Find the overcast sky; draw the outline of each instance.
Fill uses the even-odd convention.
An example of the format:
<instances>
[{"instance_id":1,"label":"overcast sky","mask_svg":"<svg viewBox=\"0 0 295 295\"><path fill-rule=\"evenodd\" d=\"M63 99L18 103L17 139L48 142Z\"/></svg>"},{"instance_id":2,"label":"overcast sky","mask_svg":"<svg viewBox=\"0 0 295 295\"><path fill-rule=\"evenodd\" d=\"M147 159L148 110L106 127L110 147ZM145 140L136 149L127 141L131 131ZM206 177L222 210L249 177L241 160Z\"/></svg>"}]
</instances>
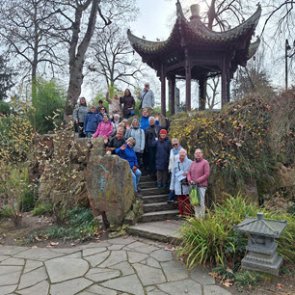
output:
<instances>
[{"instance_id":1,"label":"overcast sky","mask_svg":"<svg viewBox=\"0 0 295 295\"><path fill-rule=\"evenodd\" d=\"M151 40L155 41L157 38L164 40L168 37L174 23L176 7L175 4L177 0L137 0L137 5L139 9L139 14L137 20L131 25L131 29L134 34L139 37L145 36L147 40ZM261 45L259 49L260 52L265 52L264 49L266 49L266 53L264 53L265 59L264 63L267 70L273 81L276 86L284 86L284 44L285 38L282 33L281 38L277 38L275 42L267 44L266 46ZM275 17L272 19L273 25L269 24L264 35L265 39L269 39L273 38L273 32L276 28L275 25ZM266 17L267 11L263 9L261 18L258 25L255 34L260 35ZM192 4L201 3L200 0L182 0L181 3L183 7L188 7ZM249 15L244 17L246 18L253 14L257 8L254 4L249 10ZM206 6L201 4L201 14L207 11ZM290 72L289 80L290 78L290 84L295 82L293 77ZM244 4L248 4L246 0ZM294 40L290 40L292 44Z\"/></svg>"},{"instance_id":2,"label":"overcast sky","mask_svg":"<svg viewBox=\"0 0 295 295\"><path fill-rule=\"evenodd\" d=\"M133 34L139 37L145 36L146 40L156 41L156 39L165 40L170 34L176 15L176 0L138 0L136 1L139 12L135 22L131 24L130 28ZM279 88L284 88L284 45L285 37L281 35L281 39L278 39L274 42L265 45L262 43L258 51L263 52L264 59L263 61L264 67L269 75L274 85ZM256 31L256 35L260 35L267 13L264 9ZM201 0L182 0L181 3L183 7L188 7L192 4L200 4ZM269 26L265 32L264 37L269 40L273 39L273 33L274 27ZM150 82L155 85L154 88L159 88L159 82L155 75L151 74ZM251 5L249 12L249 16L244 16L247 18L254 13L257 7L255 5ZM289 85L294 84L294 75L289 74ZM201 6L201 14L203 14L207 11L206 7L203 3Z\"/></svg>"}]
</instances>

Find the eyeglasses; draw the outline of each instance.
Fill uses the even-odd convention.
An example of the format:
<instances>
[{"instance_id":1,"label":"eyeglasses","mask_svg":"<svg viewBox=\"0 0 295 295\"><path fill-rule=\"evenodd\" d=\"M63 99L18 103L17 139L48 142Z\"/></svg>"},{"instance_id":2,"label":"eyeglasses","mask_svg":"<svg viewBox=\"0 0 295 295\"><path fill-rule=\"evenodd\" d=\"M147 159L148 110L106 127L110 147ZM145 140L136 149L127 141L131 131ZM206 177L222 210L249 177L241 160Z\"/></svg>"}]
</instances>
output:
<instances>
[{"instance_id":1,"label":"eyeglasses","mask_svg":"<svg viewBox=\"0 0 295 295\"><path fill-rule=\"evenodd\" d=\"M176 143L171 146L178 146L178 143Z\"/></svg>"}]
</instances>

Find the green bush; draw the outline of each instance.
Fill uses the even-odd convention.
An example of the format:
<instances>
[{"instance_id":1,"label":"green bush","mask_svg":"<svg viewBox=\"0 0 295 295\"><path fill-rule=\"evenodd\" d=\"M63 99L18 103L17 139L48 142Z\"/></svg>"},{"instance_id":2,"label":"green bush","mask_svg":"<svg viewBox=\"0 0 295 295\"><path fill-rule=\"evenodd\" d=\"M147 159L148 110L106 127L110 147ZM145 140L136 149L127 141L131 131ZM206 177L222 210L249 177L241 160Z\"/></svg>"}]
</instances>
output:
<instances>
[{"instance_id":1,"label":"green bush","mask_svg":"<svg viewBox=\"0 0 295 295\"><path fill-rule=\"evenodd\" d=\"M32 214L35 216L39 216L47 214L52 214L52 205L48 203L40 203L32 210Z\"/></svg>"},{"instance_id":2,"label":"green bush","mask_svg":"<svg viewBox=\"0 0 295 295\"><path fill-rule=\"evenodd\" d=\"M27 211L31 210L34 206L35 202L34 194L31 186L29 182L29 177L28 166L21 164L10 165L4 162L0 162L1 173L0 178L0 198L4 204L8 205L13 209L15 214L17 214L22 211Z\"/></svg>"},{"instance_id":3,"label":"green bush","mask_svg":"<svg viewBox=\"0 0 295 295\"><path fill-rule=\"evenodd\" d=\"M0 114L3 114L8 115L10 112L10 107L9 103L5 102L0 100Z\"/></svg>"},{"instance_id":4,"label":"green bush","mask_svg":"<svg viewBox=\"0 0 295 295\"><path fill-rule=\"evenodd\" d=\"M63 89L57 85L56 81L46 81L39 79L36 85L36 96L33 101L34 112L33 112L31 120L32 120L32 124L37 132L42 133L46 133L50 131L54 130L55 126L60 124L63 119L63 112L65 104L65 93Z\"/></svg>"},{"instance_id":5,"label":"green bush","mask_svg":"<svg viewBox=\"0 0 295 295\"><path fill-rule=\"evenodd\" d=\"M247 271L236 272L234 279L235 279L235 283L238 289L242 289L244 287L252 287L254 286L265 277L265 275L257 272Z\"/></svg>"},{"instance_id":6,"label":"green bush","mask_svg":"<svg viewBox=\"0 0 295 295\"><path fill-rule=\"evenodd\" d=\"M238 233L234 230L234 226L238 224L248 216L255 216L261 209L253 205L247 204L242 196L238 195L237 197L230 197L221 205L214 205L213 210L209 212L206 218L202 220L201 219L189 218L186 223L182 226L181 232L183 241L178 253L186 258L187 268L192 268L198 264L225 265L230 265L231 269L238 270L241 259L244 257L247 243L247 237ZM295 217L289 214L283 214L276 212L268 212L263 210L266 219L287 220L288 224L278 241L278 251L286 261L295 262Z\"/></svg>"},{"instance_id":7,"label":"green bush","mask_svg":"<svg viewBox=\"0 0 295 295\"><path fill-rule=\"evenodd\" d=\"M30 120L29 115L32 110L27 104L17 101L11 101L10 105L13 111L10 115L6 116L0 116L0 161L2 160L4 165L6 163L10 164L18 162L26 162L28 154L31 148L32 140L34 134L32 126Z\"/></svg>"},{"instance_id":8,"label":"green bush","mask_svg":"<svg viewBox=\"0 0 295 295\"><path fill-rule=\"evenodd\" d=\"M2 207L0 211L0 217L3 218L8 218L13 216L14 214L14 209L11 207L6 205Z\"/></svg>"},{"instance_id":9,"label":"green bush","mask_svg":"<svg viewBox=\"0 0 295 295\"><path fill-rule=\"evenodd\" d=\"M45 234L49 238L55 238L76 239L86 239L92 237L96 233L98 229L98 225L96 221L93 216L92 211L88 208L74 208L74 209L67 211L66 218L66 226L54 226L47 230Z\"/></svg>"}]
</instances>

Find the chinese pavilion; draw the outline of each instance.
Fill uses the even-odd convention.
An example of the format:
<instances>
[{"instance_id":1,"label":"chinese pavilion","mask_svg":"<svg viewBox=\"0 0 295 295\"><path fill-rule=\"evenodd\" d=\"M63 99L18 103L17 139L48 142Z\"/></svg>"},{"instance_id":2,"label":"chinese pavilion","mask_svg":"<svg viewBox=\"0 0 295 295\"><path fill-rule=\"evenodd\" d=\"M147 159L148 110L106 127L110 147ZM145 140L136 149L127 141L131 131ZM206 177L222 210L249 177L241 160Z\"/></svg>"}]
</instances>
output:
<instances>
[{"instance_id":1,"label":"chinese pavilion","mask_svg":"<svg viewBox=\"0 0 295 295\"><path fill-rule=\"evenodd\" d=\"M175 87L176 79L184 79L186 82L186 110L191 110L191 80L197 80L199 83L199 109L205 109L206 101L206 91L207 79L221 74L221 91L222 105L230 101L230 83L234 73L237 69L238 65L245 66L248 60L255 54L260 42L259 37L254 43L250 43L261 14L261 8L259 4L255 13L248 19L235 28L222 32L211 31L201 20L199 14L199 5L192 5L190 21L185 17L179 0L176 4L177 17L171 33L167 40L155 42L146 40L133 35L129 29L127 33L129 40L133 48L142 58L142 60L155 70L161 82L161 112L166 115L166 78L168 79L169 91L169 102L171 115L175 113Z\"/></svg>"}]
</instances>

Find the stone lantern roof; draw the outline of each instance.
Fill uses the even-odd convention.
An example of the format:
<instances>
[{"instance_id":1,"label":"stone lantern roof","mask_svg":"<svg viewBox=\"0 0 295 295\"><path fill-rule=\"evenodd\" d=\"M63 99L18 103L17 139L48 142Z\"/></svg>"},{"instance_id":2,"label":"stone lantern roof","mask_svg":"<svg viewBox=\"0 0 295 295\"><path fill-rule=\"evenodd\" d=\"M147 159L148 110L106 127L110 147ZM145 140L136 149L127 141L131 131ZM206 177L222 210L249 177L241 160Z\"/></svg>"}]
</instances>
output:
<instances>
[{"instance_id":1,"label":"stone lantern roof","mask_svg":"<svg viewBox=\"0 0 295 295\"><path fill-rule=\"evenodd\" d=\"M274 238L278 238L286 226L287 225L287 221L265 220L264 217L263 213L257 213L257 218L248 218L243 221L236 227L238 231L250 234L252 234Z\"/></svg>"}]
</instances>

